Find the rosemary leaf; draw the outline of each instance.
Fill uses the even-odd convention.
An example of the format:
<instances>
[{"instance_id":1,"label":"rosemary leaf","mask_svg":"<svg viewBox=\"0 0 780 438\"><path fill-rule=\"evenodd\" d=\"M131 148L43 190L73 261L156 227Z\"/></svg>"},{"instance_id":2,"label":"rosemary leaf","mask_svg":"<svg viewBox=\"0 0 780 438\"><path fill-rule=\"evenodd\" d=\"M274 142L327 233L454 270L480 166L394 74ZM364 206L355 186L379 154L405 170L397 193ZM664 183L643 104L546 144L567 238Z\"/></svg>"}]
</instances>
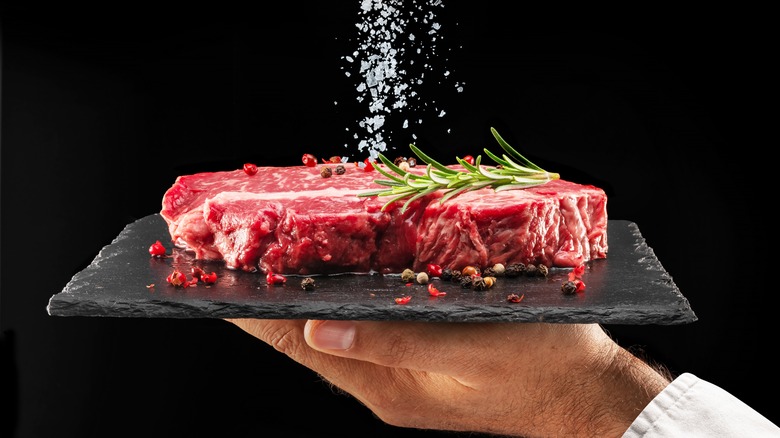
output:
<instances>
[{"instance_id":1,"label":"rosemary leaf","mask_svg":"<svg viewBox=\"0 0 780 438\"><path fill-rule=\"evenodd\" d=\"M508 153L525 164L525 166L538 170L543 171L540 167L531 162L509 145L498 133L496 129L491 127L491 132L498 142L501 147Z\"/></svg>"},{"instance_id":2,"label":"rosemary leaf","mask_svg":"<svg viewBox=\"0 0 780 438\"><path fill-rule=\"evenodd\" d=\"M400 210L404 212L412 202L441 190L446 190L438 202L443 203L465 192L490 187L496 192L528 188L544 184L561 176L557 173L549 173L530 161L507 143L493 127L491 132L505 153L499 156L484 148L485 154L498 166L486 166L481 163L481 156L477 156L472 164L457 156L456 161L463 167L463 171L450 168L433 159L413 144L409 146L418 158L427 165L425 172L421 174L403 170L382 154L378 158L389 170L383 169L378 165L373 167L388 180L376 179L376 183L388 188L359 193L359 197L390 196L390 200L382 206L382 210L397 201L407 199Z\"/></svg>"},{"instance_id":3,"label":"rosemary leaf","mask_svg":"<svg viewBox=\"0 0 780 438\"><path fill-rule=\"evenodd\" d=\"M429 164L433 166L442 172L446 174L454 174L458 173L458 172L443 165L439 163L425 154L418 148L414 144L410 144L410 147L415 154L424 162Z\"/></svg>"}]
</instances>

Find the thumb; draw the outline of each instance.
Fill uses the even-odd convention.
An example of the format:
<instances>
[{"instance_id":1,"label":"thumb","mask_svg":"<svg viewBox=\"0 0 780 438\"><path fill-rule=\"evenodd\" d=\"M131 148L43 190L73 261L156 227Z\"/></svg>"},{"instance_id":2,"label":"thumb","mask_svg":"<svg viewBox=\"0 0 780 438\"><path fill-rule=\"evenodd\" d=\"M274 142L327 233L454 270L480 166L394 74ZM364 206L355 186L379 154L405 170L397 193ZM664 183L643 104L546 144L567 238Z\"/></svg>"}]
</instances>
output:
<instances>
[{"instance_id":1,"label":"thumb","mask_svg":"<svg viewBox=\"0 0 780 438\"><path fill-rule=\"evenodd\" d=\"M470 369L463 364L478 364L482 367L505 367L508 351L523 352L533 348L528 340L538 338L535 334L540 327L534 324L490 323L483 324L397 321L366 321L308 320L304 327L304 338L307 344L314 349L331 355L369 362L387 367L393 367L458 376Z\"/></svg>"}]
</instances>

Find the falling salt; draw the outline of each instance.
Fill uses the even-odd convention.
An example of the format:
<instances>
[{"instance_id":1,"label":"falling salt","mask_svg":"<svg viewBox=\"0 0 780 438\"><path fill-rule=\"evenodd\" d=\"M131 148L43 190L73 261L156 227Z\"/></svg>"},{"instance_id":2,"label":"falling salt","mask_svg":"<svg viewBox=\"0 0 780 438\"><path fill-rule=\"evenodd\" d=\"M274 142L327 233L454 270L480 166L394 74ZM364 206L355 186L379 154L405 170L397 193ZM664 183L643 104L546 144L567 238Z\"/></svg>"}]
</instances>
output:
<instances>
[{"instance_id":1,"label":"falling salt","mask_svg":"<svg viewBox=\"0 0 780 438\"><path fill-rule=\"evenodd\" d=\"M444 65L438 54L442 27L436 16L437 9L445 7L441 0L359 0L359 14L360 22L355 25L358 32L356 39L357 47L351 54L341 57L347 63L344 73L345 77L355 80L356 101L365 105L366 114L357 121L358 130L352 134L360 152L366 151L372 159L377 158L379 153L386 151L391 140L396 120L402 120L399 126L404 130L412 128L409 118L404 116L427 111L432 108L438 111L438 118L444 117L446 111L436 108L436 102L420 91L420 87L429 82L438 83L449 78L451 73L447 68L442 72L437 70L436 65ZM459 83L455 85L455 92L463 92L463 84ZM423 123L423 117L417 117L416 126ZM392 116L399 115L401 119Z\"/></svg>"}]
</instances>

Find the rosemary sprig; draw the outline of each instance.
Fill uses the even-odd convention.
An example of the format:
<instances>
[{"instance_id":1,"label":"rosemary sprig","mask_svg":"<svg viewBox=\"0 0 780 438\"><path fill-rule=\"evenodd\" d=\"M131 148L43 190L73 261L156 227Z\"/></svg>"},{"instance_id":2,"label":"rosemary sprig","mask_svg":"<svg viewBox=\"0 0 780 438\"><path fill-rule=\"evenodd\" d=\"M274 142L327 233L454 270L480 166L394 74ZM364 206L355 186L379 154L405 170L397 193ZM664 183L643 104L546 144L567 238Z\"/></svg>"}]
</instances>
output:
<instances>
[{"instance_id":1,"label":"rosemary sprig","mask_svg":"<svg viewBox=\"0 0 780 438\"><path fill-rule=\"evenodd\" d=\"M488 187L493 188L496 192L500 191L526 188L541 185L560 178L560 174L547 172L526 158L507 143L493 127L491 131L504 152L500 157L485 148L484 153L501 167L481 165L481 155L477 156L473 165L459 157L455 158L465 171L455 170L445 166L427 155L412 143L409 147L421 161L427 164L425 174L416 174L403 170L382 154L377 155L379 159L390 171L386 170L379 166L373 166L387 180L377 179L375 183L388 187L381 189L357 194L361 197L387 196L391 199L383 205L382 210L394 202L407 199L400 211L404 212L413 201L439 190L446 190L438 202L442 203L465 192Z\"/></svg>"}]
</instances>

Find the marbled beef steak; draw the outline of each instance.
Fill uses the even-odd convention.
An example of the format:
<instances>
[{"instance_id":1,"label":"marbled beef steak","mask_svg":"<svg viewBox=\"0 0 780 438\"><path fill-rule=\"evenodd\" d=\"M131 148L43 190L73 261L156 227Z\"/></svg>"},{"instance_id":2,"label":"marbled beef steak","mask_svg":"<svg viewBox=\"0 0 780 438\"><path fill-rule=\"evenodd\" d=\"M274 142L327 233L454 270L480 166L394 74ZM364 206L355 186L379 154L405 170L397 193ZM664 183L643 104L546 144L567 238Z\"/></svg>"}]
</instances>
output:
<instances>
[{"instance_id":1,"label":"marbled beef steak","mask_svg":"<svg viewBox=\"0 0 780 438\"><path fill-rule=\"evenodd\" d=\"M541 263L551 267L571 267L593 259L605 258L607 253L607 196L600 188L558 179L536 187L496 192L489 188L464 193L441 204L441 191L417 200L402 212L403 200L381 210L389 197L359 197L358 194L382 188L373 181L382 176L347 163L346 173L325 178L320 174L321 166L261 167L255 175L249 175L242 170L181 175L163 197L161 215L167 222L173 244L193 251L198 259L223 260L229 268L285 274L326 274L356 272L397 273L408 267L420 272L430 263L459 269L467 265L486 267L498 263Z\"/></svg>"}]
</instances>

